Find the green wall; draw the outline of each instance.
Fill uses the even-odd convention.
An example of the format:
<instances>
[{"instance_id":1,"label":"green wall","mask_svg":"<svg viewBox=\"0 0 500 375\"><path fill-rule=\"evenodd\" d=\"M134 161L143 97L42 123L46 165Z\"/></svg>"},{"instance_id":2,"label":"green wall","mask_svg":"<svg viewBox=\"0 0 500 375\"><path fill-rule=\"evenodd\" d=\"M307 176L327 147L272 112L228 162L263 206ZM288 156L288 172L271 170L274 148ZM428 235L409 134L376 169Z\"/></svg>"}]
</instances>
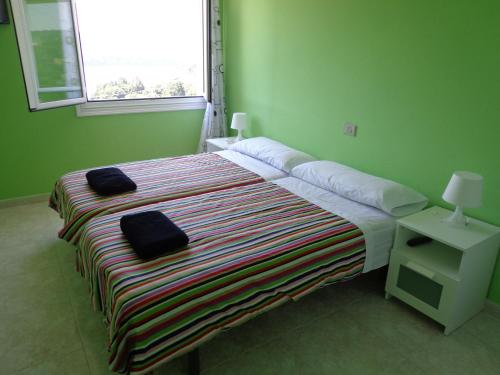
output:
<instances>
[{"instance_id":1,"label":"green wall","mask_svg":"<svg viewBox=\"0 0 500 375\"><path fill-rule=\"evenodd\" d=\"M0 167L1 173L0 200L49 192L57 178L65 172L83 168L121 162L192 153L196 152L204 111L187 111L90 117L78 118L73 107L50 110L34 113L29 113L13 25L0 25Z\"/></svg>"},{"instance_id":2,"label":"green wall","mask_svg":"<svg viewBox=\"0 0 500 375\"><path fill-rule=\"evenodd\" d=\"M396 180L413 187L429 196L433 204L448 206L440 198L453 171L462 169L478 172L485 177L484 207L467 211L470 215L500 225L500 123L500 1L434 0L411 1L391 0L316 0L308 2L296 0L224 0L224 17L227 94L230 112L241 111L249 113L252 129L246 135L264 135L277 139L322 158L338 161L371 173ZM490 299L500 303L500 264L498 264L490 293ZM356 139L342 135L342 125L349 121L360 125Z\"/></svg>"}]
</instances>

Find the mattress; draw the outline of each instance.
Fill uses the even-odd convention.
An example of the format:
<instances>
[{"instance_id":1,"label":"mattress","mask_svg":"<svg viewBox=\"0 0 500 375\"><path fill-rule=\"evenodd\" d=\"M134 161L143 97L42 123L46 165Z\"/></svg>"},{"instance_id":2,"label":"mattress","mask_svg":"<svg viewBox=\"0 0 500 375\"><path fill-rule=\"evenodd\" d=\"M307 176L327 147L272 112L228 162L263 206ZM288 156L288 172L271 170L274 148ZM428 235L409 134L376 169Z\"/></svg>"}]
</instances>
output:
<instances>
[{"instance_id":1,"label":"mattress","mask_svg":"<svg viewBox=\"0 0 500 375\"><path fill-rule=\"evenodd\" d=\"M84 226L91 218L105 215L136 207L238 186L262 182L263 178L257 174L221 156L210 153L200 154L120 164L116 165L137 184L137 190L127 193L109 196L100 196L90 188L85 177L87 170L83 170L69 173L61 177L56 183L50 198L50 206L56 210L64 221L64 225L58 236L76 245Z\"/></svg>"},{"instance_id":2,"label":"mattress","mask_svg":"<svg viewBox=\"0 0 500 375\"><path fill-rule=\"evenodd\" d=\"M366 252L364 234L355 224L310 202L271 182L264 182L160 203L91 219L86 226L78 246L78 262L80 270L89 283L94 303L104 311L109 328L110 369L122 373L145 374L167 361L192 350L223 331L284 303L291 299L295 300L327 284L350 280L362 272ZM189 247L146 262L139 260L120 230L120 219L123 214L155 210L165 214L190 237Z\"/></svg>"},{"instance_id":3,"label":"mattress","mask_svg":"<svg viewBox=\"0 0 500 375\"><path fill-rule=\"evenodd\" d=\"M235 151L229 150L215 152L215 153L231 161L236 164L257 174L266 180L270 181L281 178L287 177L289 175L287 173L268 164L254 158Z\"/></svg>"},{"instance_id":4,"label":"mattress","mask_svg":"<svg viewBox=\"0 0 500 375\"><path fill-rule=\"evenodd\" d=\"M342 197L334 193L315 186L304 181L293 177L288 177L272 181L280 186L328 211L343 217L355 224L362 230L365 236L366 246L366 257L363 272L367 272L384 266L388 264L390 251L394 238L396 226L396 219L380 210Z\"/></svg>"}]
</instances>

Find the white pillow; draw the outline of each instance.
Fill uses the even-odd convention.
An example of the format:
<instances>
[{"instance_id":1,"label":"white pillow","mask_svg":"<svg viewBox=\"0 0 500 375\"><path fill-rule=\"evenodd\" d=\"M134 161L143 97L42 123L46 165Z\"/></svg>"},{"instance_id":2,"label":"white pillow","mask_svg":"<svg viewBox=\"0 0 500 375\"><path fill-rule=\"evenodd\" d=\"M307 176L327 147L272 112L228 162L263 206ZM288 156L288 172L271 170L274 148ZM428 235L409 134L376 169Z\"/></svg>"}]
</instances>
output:
<instances>
[{"instance_id":1,"label":"white pillow","mask_svg":"<svg viewBox=\"0 0 500 375\"><path fill-rule=\"evenodd\" d=\"M331 191L351 200L378 208L393 216L399 217L408 215L419 211L427 205L428 200L425 196L410 188L390 180L385 179L364 173L355 169L330 161L313 161L315 162L306 163L296 167L292 170L291 175L298 178L327 190Z\"/></svg>"},{"instance_id":2,"label":"white pillow","mask_svg":"<svg viewBox=\"0 0 500 375\"><path fill-rule=\"evenodd\" d=\"M315 160L312 156L303 152L296 150L278 142L265 137L256 137L243 140L235 143L230 146L229 149L253 157L288 173L295 167L303 163L310 162Z\"/></svg>"}]
</instances>

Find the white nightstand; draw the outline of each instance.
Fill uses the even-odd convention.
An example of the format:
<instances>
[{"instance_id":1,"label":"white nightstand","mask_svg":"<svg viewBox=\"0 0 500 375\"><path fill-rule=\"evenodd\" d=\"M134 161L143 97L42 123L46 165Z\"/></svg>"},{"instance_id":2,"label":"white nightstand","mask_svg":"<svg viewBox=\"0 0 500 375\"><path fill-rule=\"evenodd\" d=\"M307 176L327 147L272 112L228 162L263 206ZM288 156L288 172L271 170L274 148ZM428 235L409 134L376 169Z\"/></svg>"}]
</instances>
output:
<instances>
[{"instance_id":1,"label":"white nightstand","mask_svg":"<svg viewBox=\"0 0 500 375\"><path fill-rule=\"evenodd\" d=\"M227 137L225 138L214 138L208 139L206 140L207 146L207 152L212 152L224 150L228 149L228 147L232 144L236 142L236 137Z\"/></svg>"},{"instance_id":2,"label":"white nightstand","mask_svg":"<svg viewBox=\"0 0 500 375\"><path fill-rule=\"evenodd\" d=\"M463 229L453 227L441 221L452 212L439 207L434 207L398 220L394 246L392 250L386 287L386 299L395 296L445 326L444 334L449 334L479 312L484 306L500 243L500 228L474 219ZM433 238L431 242L412 247L406 245L409 239L422 236Z\"/></svg>"}]
</instances>

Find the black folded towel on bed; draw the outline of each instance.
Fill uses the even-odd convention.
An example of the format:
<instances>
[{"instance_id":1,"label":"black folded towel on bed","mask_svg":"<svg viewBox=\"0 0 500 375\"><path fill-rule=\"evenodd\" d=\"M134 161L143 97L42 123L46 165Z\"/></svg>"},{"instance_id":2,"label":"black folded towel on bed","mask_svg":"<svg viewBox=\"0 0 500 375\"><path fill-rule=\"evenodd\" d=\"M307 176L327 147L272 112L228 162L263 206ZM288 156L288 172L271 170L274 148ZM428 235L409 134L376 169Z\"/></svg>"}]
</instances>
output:
<instances>
[{"instance_id":1,"label":"black folded towel on bed","mask_svg":"<svg viewBox=\"0 0 500 375\"><path fill-rule=\"evenodd\" d=\"M114 167L90 170L86 175L87 181L91 188L99 194L105 196L123 193L136 190L137 188L136 184L125 174L119 169Z\"/></svg>"},{"instance_id":2,"label":"black folded towel on bed","mask_svg":"<svg viewBox=\"0 0 500 375\"><path fill-rule=\"evenodd\" d=\"M139 257L147 260L185 247L189 242L188 236L162 213L157 211L147 211L123 216L120 221L120 227L126 237Z\"/></svg>"}]
</instances>

